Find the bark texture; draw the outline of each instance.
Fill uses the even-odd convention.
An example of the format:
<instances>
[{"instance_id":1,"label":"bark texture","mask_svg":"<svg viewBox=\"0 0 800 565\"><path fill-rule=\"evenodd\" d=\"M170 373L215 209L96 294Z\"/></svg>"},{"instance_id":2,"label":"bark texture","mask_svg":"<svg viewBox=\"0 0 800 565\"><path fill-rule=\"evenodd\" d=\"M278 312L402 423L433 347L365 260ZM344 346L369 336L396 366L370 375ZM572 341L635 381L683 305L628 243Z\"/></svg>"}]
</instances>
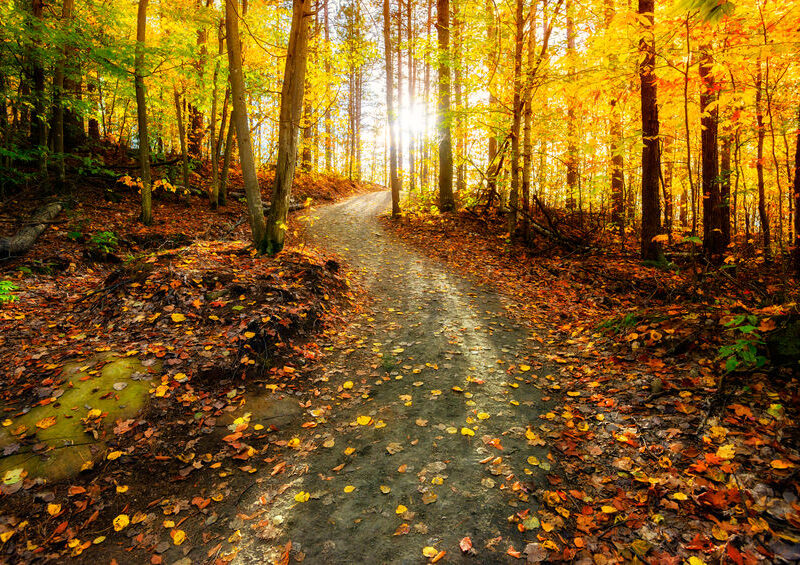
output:
<instances>
[{"instance_id":1,"label":"bark texture","mask_svg":"<svg viewBox=\"0 0 800 565\"><path fill-rule=\"evenodd\" d=\"M235 123L237 139L252 237L256 249L262 253L266 251L266 224L263 212L263 207L256 169L245 98L245 87L242 67L241 44L239 38L237 0L226 0L226 36L229 65L229 78L231 85L233 111L231 120Z\"/></svg>"},{"instance_id":2,"label":"bark texture","mask_svg":"<svg viewBox=\"0 0 800 565\"><path fill-rule=\"evenodd\" d=\"M302 113L311 8L311 0L295 0L281 96L281 105L278 138L278 150L276 168L269 215L267 221L266 252L271 255L283 250L290 194L296 165L298 142L298 131Z\"/></svg>"}]
</instances>

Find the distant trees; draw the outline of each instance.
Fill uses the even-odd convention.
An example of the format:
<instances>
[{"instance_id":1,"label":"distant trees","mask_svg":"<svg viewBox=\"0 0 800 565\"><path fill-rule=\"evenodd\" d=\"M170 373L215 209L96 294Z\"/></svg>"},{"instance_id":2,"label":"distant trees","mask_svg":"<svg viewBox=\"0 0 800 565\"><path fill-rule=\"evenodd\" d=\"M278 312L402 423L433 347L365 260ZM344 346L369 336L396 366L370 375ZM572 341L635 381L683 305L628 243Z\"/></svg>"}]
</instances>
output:
<instances>
[{"instance_id":1,"label":"distant trees","mask_svg":"<svg viewBox=\"0 0 800 565\"><path fill-rule=\"evenodd\" d=\"M136 169L142 189L142 221L152 221L163 180L208 197L210 207L225 205L229 164L240 162L250 204L250 220L262 248L280 249L285 225L281 204L287 196L297 150L305 171L328 172L385 182L393 191L393 214L400 213L402 182L408 183L409 207L439 204L441 210L487 205L503 212L509 233L527 238L545 210L584 229L594 225L624 248L630 233L643 236L639 252L653 258L661 242L681 242L684 235L701 235L706 256L716 262L737 254L768 260L786 258L795 243L794 136L800 69L791 57L800 37L792 5L772 0L727 1L685 0L657 18L619 0L516 0L500 3L477 0L405 0L382 5L383 22L356 0L305 2L308 63L301 89L295 82L296 27L296 4L188 0L100 3L88 0L0 2L0 191L4 196L34 184L42 193L75 185L68 177L82 171L102 171L109 157ZM257 178L276 170L274 218L260 220ZM231 8L243 35L237 65L227 27ZM299 121L292 109L302 95Z\"/></svg>"}]
</instances>

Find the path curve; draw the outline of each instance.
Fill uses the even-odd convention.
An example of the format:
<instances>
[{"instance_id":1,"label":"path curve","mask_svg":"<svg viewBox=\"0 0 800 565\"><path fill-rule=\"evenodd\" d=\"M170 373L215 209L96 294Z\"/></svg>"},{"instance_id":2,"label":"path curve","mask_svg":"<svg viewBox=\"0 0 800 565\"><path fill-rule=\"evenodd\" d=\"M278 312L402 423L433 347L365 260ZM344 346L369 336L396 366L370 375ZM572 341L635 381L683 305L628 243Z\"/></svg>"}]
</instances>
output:
<instances>
[{"instance_id":1,"label":"path curve","mask_svg":"<svg viewBox=\"0 0 800 565\"><path fill-rule=\"evenodd\" d=\"M363 283L372 298L373 317L345 330L355 343L362 338L367 346L353 354L333 354L329 373L340 371L355 384L353 402L334 407L328 423L313 430L317 442L334 439L335 447L314 449L296 462L309 467L270 509L269 514L308 564L425 563L422 551L427 546L448 552L440 563L520 563L505 553L511 545L520 552L528 542L537 542L535 530L522 533L507 519L518 512L537 510L533 502L524 502L525 493L544 486L544 470L527 462L532 455L547 469L547 450L525 438L527 425L537 431L543 409L540 392L532 383L534 370L520 372L531 334L508 318L495 292L478 287L441 264L406 246L382 228L377 217L390 206L390 193L378 191L315 210L311 236L315 243L339 254L351 268L363 273ZM263 556L267 543L251 540L239 556L244 564ZM459 549L459 540L469 535L478 555L466 557ZM292 497L301 490L312 494L309 501L297 504ZM374 423L365 426L356 424L358 416L370 416ZM259 495L255 492L245 513L257 506ZM499 438L502 450L484 441ZM480 463L490 456L503 458L493 463ZM406 506L408 513L397 515L398 505Z\"/></svg>"}]
</instances>

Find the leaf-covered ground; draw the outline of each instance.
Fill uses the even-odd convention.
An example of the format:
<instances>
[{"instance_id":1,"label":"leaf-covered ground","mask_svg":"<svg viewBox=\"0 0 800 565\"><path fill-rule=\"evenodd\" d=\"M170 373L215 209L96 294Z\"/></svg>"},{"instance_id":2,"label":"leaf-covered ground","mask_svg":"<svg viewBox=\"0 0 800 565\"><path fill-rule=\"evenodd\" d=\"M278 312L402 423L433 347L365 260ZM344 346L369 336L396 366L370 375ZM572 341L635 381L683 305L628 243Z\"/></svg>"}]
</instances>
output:
<instances>
[{"instance_id":1,"label":"leaf-covered ground","mask_svg":"<svg viewBox=\"0 0 800 565\"><path fill-rule=\"evenodd\" d=\"M305 389L305 376L318 363L325 329L342 323L342 313L351 310L352 289L334 257L311 250L299 239L276 259L257 257L247 239L243 204L233 197L227 208L210 212L207 200L193 197L181 201L168 194L155 201L156 224L146 228L137 223L137 194L118 188L121 202L105 202L101 188L89 188L52 224L28 256L3 263L0 278L14 282L16 300L0 308L0 361L4 369L0 385L0 478L0 559L12 562L59 560L70 555L105 553L115 535L126 536L122 522L141 523L142 512L155 505L181 510L205 508L212 499L194 486L222 467L247 475L250 457L266 442L266 434L303 410L293 396ZM365 188L340 179L324 177L301 181L303 196L327 202ZM241 416L239 407L248 402L261 406L258 438L244 446L230 429ZM136 557L115 556L119 562L146 562L156 544L145 535L135 541ZM6 208L24 219L25 206L9 201ZM202 458L192 450L198 443L207 447ZM292 232L302 227L302 219L292 219ZM185 491L193 496L172 498Z\"/></svg>"},{"instance_id":2,"label":"leaf-covered ground","mask_svg":"<svg viewBox=\"0 0 800 565\"><path fill-rule=\"evenodd\" d=\"M500 223L463 214L376 220L388 203L388 193L373 193L292 218L292 247L272 260L252 255L237 201L221 213L207 211L203 200L159 201L154 228L138 227L134 193L111 205L87 197L48 232L29 256L3 267L2 277L16 281L19 300L0 309L0 350L4 368L0 463L15 461L1 473L0 558L12 563L37 562L198 563L499 563L569 561L585 563L788 562L798 559L798 379L785 369L725 371L719 350L742 332L724 325L735 316L755 316L751 335L765 336L785 318L794 289L780 284L780 277L742 264L735 276L702 270L660 271L619 255L532 254L502 234ZM43 482L20 458L69 463L67 453L78 454L76 474ZM94 234L113 230L118 240L110 251L100 249ZM330 181L338 198L354 188Z\"/></svg>"},{"instance_id":3,"label":"leaf-covered ground","mask_svg":"<svg viewBox=\"0 0 800 565\"><path fill-rule=\"evenodd\" d=\"M411 215L386 225L406 241L501 292L509 311L540 334L542 360L557 364L558 369L538 381L555 405L544 417L545 438L559 454L564 483L536 494L542 509L559 515L553 531L541 535L551 547L547 559L592 560L596 563L635 560L648 563L709 562L792 562L800 559L799 413L798 375L782 369L726 371L719 349L744 336L730 327L731 320L754 315L758 327L751 335L765 336L789 314L796 313L797 288L778 273L767 273L761 264L741 262L735 275L691 266L680 271L665 271L643 266L633 258L611 253L585 256L553 251L534 254L502 233L502 220L463 213L450 216Z\"/></svg>"}]
</instances>

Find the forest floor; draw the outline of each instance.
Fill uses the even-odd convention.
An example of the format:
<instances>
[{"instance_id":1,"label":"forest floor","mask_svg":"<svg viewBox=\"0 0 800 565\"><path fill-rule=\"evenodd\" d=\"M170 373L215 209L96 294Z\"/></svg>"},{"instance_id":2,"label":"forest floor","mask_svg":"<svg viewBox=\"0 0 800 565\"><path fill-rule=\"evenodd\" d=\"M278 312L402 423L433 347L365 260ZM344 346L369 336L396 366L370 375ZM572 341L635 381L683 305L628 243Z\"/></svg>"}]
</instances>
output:
<instances>
[{"instance_id":1,"label":"forest floor","mask_svg":"<svg viewBox=\"0 0 800 565\"><path fill-rule=\"evenodd\" d=\"M18 271L19 300L0 309L3 365L14 369L4 382L0 464L24 454L1 472L0 558L11 562L56 561L72 554L77 562L160 563L502 563L546 561L676 563L781 561L800 559L798 504L798 390L796 377L783 371L730 373L722 382L718 352L731 311L757 315L764 332L787 307L777 304L756 308L750 285L729 292L732 301L696 300L721 286L707 277L643 267L632 259L551 254L534 258L491 225L464 214L378 219L389 203L388 192L363 194L292 218L292 247L274 259L253 258L235 208L222 215L175 203L165 222L147 230L135 227L135 200L85 214L85 234L113 228L133 256L119 265L89 262L90 235L72 245L65 225L55 225L27 258L3 269L2 279ZM77 475L64 452L79 449ZM52 474L50 483L35 479L35 473Z\"/></svg>"}]
</instances>

